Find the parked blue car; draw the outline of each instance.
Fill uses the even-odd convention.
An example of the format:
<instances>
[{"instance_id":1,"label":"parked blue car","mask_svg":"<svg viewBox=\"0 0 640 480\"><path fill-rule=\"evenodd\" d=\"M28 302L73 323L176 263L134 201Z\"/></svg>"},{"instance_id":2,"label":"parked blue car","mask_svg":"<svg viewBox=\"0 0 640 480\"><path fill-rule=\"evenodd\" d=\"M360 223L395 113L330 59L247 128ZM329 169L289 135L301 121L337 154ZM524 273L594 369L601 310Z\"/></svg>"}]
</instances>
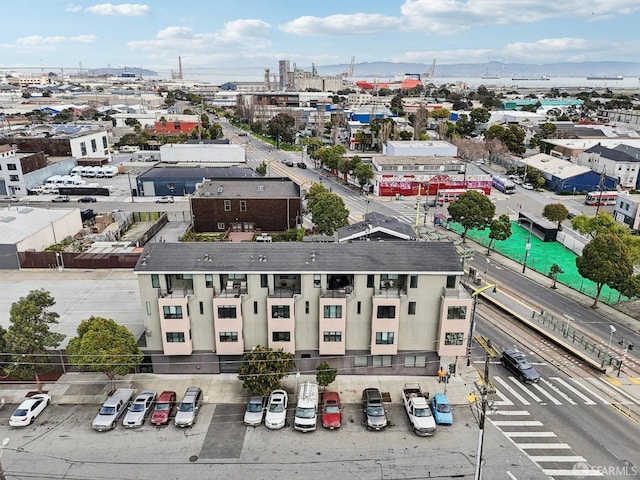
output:
<instances>
[{"instance_id":1,"label":"parked blue car","mask_svg":"<svg viewBox=\"0 0 640 480\"><path fill-rule=\"evenodd\" d=\"M453 425L453 412L451 406L448 401L447 397L442 393L436 393L431 400L431 407L435 420L438 425Z\"/></svg>"}]
</instances>

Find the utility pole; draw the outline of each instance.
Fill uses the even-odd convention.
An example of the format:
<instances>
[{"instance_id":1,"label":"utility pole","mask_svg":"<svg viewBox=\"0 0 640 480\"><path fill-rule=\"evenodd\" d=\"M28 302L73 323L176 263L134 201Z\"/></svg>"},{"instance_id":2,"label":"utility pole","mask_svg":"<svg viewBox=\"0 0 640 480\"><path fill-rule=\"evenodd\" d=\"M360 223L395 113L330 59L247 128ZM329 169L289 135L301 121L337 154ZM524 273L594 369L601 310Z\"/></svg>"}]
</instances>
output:
<instances>
[{"instance_id":1,"label":"utility pole","mask_svg":"<svg viewBox=\"0 0 640 480\"><path fill-rule=\"evenodd\" d=\"M482 457L485 425L487 402L489 379L489 355L487 354L485 359L485 363L483 379L483 383L481 389L481 397L482 397L479 421L478 442L477 447L474 480L482 480Z\"/></svg>"}]
</instances>

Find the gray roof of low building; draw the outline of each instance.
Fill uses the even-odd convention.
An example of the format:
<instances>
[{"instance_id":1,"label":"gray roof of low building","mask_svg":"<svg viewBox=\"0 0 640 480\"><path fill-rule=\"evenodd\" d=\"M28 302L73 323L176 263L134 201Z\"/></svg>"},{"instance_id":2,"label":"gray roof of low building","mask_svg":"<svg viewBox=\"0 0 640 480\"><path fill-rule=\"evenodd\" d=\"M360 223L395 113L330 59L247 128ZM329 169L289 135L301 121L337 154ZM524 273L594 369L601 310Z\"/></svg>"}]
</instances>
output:
<instances>
[{"instance_id":1,"label":"gray roof of low building","mask_svg":"<svg viewBox=\"0 0 640 480\"><path fill-rule=\"evenodd\" d=\"M259 242L233 243L224 242L206 243L175 243L153 242L146 246L134 270L137 274L188 273L224 272L229 273L383 273L422 273L449 274L462 272L460 262L453 242L378 242L332 243L282 242L266 243Z\"/></svg>"},{"instance_id":2,"label":"gray roof of low building","mask_svg":"<svg viewBox=\"0 0 640 480\"><path fill-rule=\"evenodd\" d=\"M635 147L625 144L619 144L621 145L617 145L614 149L615 150L623 152L637 160L640 159L640 148Z\"/></svg>"},{"instance_id":3,"label":"gray roof of low building","mask_svg":"<svg viewBox=\"0 0 640 480\"><path fill-rule=\"evenodd\" d=\"M158 166L154 167L139 175L138 179L150 180L154 178L163 179L190 179L200 181L204 178L211 179L237 178L252 177L260 177L255 171L247 167L238 167L234 166L226 167L214 167L192 166L184 167L166 166L161 164Z\"/></svg>"},{"instance_id":4,"label":"gray roof of low building","mask_svg":"<svg viewBox=\"0 0 640 480\"><path fill-rule=\"evenodd\" d=\"M338 241L350 237L357 237L359 233L364 234L374 231L378 232L382 229L390 231L390 235L393 235L393 232L400 234L398 238L406 236L410 240L416 240L417 236L411 226L396 219L396 218L385 215L378 212L370 212L364 215L364 220L347 226L338 228L336 231Z\"/></svg>"},{"instance_id":5,"label":"gray roof of low building","mask_svg":"<svg viewBox=\"0 0 640 480\"><path fill-rule=\"evenodd\" d=\"M628 162L639 162L639 159L622 150L618 149L614 149L608 148L598 144L586 150L585 149L585 153L596 153L600 154L600 156L613 161Z\"/></svg>"},{"instance_id":6,"label":"gray roof of low building","mask_svg":"<svg viewBox=\"0 0 640 480\"><path fill-rule=\"evenodd\" d=\"M257 178L219 178L205 181L194 193L193 198L266 198L300 198L300 189L298 185L288 178L284 177L280 178L274 177L261 177Z\"/></svg>"}]
</instances>

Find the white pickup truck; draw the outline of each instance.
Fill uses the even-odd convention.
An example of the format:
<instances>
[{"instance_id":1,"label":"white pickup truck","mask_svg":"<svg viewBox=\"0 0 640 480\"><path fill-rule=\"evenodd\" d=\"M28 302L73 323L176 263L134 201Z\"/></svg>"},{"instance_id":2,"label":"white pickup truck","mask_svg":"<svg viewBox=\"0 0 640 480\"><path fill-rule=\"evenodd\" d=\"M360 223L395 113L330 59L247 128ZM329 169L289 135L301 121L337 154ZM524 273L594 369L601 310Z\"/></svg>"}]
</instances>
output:
<instances>
[{"instance_id":1,"label":"white pickup truck","mask_svg":"<svg viewBox=\"0 0 640 480\"><path fill-rule=\"evenodd\" d=\"M429 406L428 401L428 393L423 393L419 384L405 384L402 393L403 402L410 422L414 432L420 436L430 436L434 434L436 430L436 423Z\"/></svg>"}]
</instances>

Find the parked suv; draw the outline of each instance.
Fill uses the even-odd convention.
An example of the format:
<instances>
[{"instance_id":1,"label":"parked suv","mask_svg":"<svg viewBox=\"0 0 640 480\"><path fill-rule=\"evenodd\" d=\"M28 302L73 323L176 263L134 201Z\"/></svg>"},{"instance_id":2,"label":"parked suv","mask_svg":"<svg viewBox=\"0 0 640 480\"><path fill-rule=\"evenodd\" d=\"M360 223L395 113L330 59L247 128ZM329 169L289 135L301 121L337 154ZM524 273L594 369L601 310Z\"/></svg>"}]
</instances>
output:
<instances>
[{"instance_id":1,"label":"parked suv","mask_svg":"<svg viewBox=\"0 0 640 480\"><path fill-rule=\"evenodd\" d=\"M386 428L387 424L386 412L383 403L382 396L378 388L366 388L363 392L362 399L367 429L380 430Z\"/></svg>"},{"instance_id":2,"label":"parked suv","mask_svg":"<svg viewBox=\"0 0 640 480\"><path fill-rule=\"evenodd\" d=\"M528 383L536 383L539 379L540 375L526 359L524 354L516 350L504 350L501 361L504 366L511 371L522 381Z\"/></svg>"},{"instance_id":3,"label":"parked suv","mask_svg":"<svg viewBox=\"0 0 640 480\"><path fill-rule=\"evenodd\" d=\"M200 387L192 386L187 389L183 398L176 412L174 422L177 427L187 427L195 424L197 415L203 402L203 393Z\"/></svg>"}]
</instances>

